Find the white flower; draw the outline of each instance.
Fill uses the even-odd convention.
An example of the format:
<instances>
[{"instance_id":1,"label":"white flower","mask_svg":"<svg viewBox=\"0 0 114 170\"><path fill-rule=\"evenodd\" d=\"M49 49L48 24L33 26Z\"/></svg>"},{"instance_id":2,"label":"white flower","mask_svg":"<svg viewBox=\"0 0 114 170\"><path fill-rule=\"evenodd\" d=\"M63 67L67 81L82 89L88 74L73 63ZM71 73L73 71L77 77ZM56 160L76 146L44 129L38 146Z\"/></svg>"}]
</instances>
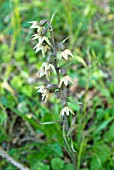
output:
<instances>
[{"instance_id":1,"label":"white flower","mask_svg":"<svg viewBox=\"0 0 114 170\"><path fill-rule=\"evenodd\" d=\"M30 28L38 28L39 26L37 21L30 21L27 23L31 23L32 24Z\"/></svg>"},{"instance_id":2,"label":"white flower","mask_svg":"<svg viewBox=\"0 0 114 170\"><path fill-rule=\"evenodd\" d=\"M49 37L43 36L39 36L39 43L43 43L44 41L49 45L51 46L51 44L48 38Z\"/></svg>"},{"instance_id":3,"label":"white flower","mask_svg":"<svg viewBox=\"0 0 114 170\"><path fill-rule=\"evenodd\" d=\"M38 35L39 34L41 34L43 27L39 25L37 21L31 21L27 23L31 23L32 24L30 28L37 28Z\"/></svg>"},{"instance_id":4,"label":"white flower","mask_svg":"<svg viewBox=\"0 0 114 170\"><path fill-rule=\"evenodd\" d=\"M35 49L35 53L39 52L41 49L43 57L45 57L45 53L46 53L49 48L50 50L50 48L47 44L43 44L40 43L36 44L36 46L32 49Z\"/></svg>"},{"instance_id":5,"label":"white flower","mask_svg":"<svg viewBox=\"0 0 114 170\"><path fill-rule=\"evenodd\" d=\"M42 50L42 54L44 58L45 56L45 54L48 49L50 49L51 44L50 44L49 40L46 36L42 36L37 34L33 34L35 35L32 35L32 40L38 39L39 40L39 44L38 42L35 47L32 49L35 49L35 53L36 53L41 50Z\"/></svg>"},{"instance_id":6,"label":"white flower","mask_svg":"<svg viewBox=\"0 0 114 170\"><path fill-rule=\"evenodd\" d=\"M50 97L52 93L49 92L44 85L42 85L35 88L39 89L36 91L39 92L40 92L42 96L42 100L45 100L46 103L49 97Z\"/></svg>"},{"instance_id":7,"label":"white flower","mask_svg":"<svg viewBox=\"0 0 114 170\"><path fill-rule=\"evenodd\" d=\"M37 92L43 93L46 92L46 87L43 85L36 87L38 90Z\"/></svg>"},{"instance_id":8,"label":"white flower","mask_svg":"<svg viewBox=\"0 0 114 170\"><path fill-rule=\"evenodd\" d=\"M42 100L45 100L46 103L47 101L50 97L52 93L51 94L48 90L44 93L42 93Z\"/></svg>"},{"instance_id":9,"label":"white flower","mask_svg":"<svg viewBox=\"0 0 114 170\"><path fill-rule=\"evenodd\" d=\"M49 63L44 62L41 67L38 73L36 74L40 76L38 77L41 77L45 75L46 75L47 80L49 81L49 77L51 69L56 73L55 67L51 64Z\"/></svg>"},{"instance_id":10,"label":"white flower","mask_svg":"<svg viewBox=\"0 0 114 170\"><path fill-rule=\"evenodd\" d=\"M72 114L74 115L74 114L73 110L69 107L68 106L64 106L60 112L60 116L64 116L65 113L68 117L70 112Z\"/></svg>"},{"instance_id":11,"label":"white flower","mask_svg":"<svg viewBox=\"0 0 114 170\"><path fill-rule=\"evenodd\" d=\"M70 50L66 49L65 50L61 52L60 60L62 57L65 58L67 61L68 59L68 55L69 55L73 57L74 57Z\"/></svg>"},{"instance_id":12,"label":"white flower","mask_svg":"<svg viewBox=\"0 0 114 170\"><path fill-rule=\"evenodd\" d=\"M63 82L66 86L67 86L70 81L73 85L74 82L72 78L69 76L67 75L65 76L61 79L58 87L60 88Z\"/></svg>"},{"instance_id":13,"label":"white flower","mask_svg":"<svg viewBox=\"0 0 114 170\"><path fill-rule=\"evenodd\" d=\"M32 38L32 40L38 39L40 44L43 44L41 43L46 42L50 47L51 45L51 44L48 38L48 37L36 34L35 34L31 36Z\"/></svg>"},{"instance_id":14,"label":"white flower","mask_svg":"<svg viewBox=\"0 0 114 170\"><path fill-rule=\"evenodd\" d=\"M34 34L30 37L32 37L32 41L33 40L40 38L40 35L36 34Z\"/></svg>"}]
</instances>

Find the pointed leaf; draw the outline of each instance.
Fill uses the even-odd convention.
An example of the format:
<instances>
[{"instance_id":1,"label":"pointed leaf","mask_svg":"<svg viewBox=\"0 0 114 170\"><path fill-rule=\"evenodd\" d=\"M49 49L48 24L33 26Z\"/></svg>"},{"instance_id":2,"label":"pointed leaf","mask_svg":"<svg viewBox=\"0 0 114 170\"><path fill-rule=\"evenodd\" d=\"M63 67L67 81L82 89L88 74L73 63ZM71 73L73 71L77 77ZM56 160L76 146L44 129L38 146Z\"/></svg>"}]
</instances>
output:
<instances>
[{"instance_id":1,"label":"pointed leaf","mask_svg":"<svg viewBox=\"0 0 114 170\"><path fill-rule=\"evenodd\" d=\"M66 62L63 64L59 66L62 68L66 68L73 64L75 61L76 60L71 60Z\"/></svg>"},{"instance_id":2,"label":"pointed leaf","mask_svg":"<svg viewBox=\"0 0 114 170\"><path fill-rule=\"evenodd\" d=\"M51 18L50 23L52 23L54 17L57 12L58 11L55 11Z\"/></svg>"},{"instance_id":3,"label":"pointed leaf","mask_svg":"<svg viewBox=\"0 0 114 170\"><path fill-rule=\"evenodd\" d=\"M67 101L71 103L78 104L84 104L81 102L76 101L69 97L68 99L67 97Z\"/></svg>"},{"instance_id":4,"label":"pointed leaf","mask_svg":"<svg viewBox=\"0 0 114 170\"><path fill-rule=\"evenodd\" d=\"M60 123L62 121L60 120L56 121L53 121L40 123L40 124L45 125L51 124Z\"/></svg>"},{"instance_id":5,"label":"pointed leaf","mask_svg":"<svg viewBox=\"0 0 114 170\"><path fill-rule=\"evenodd\" d=\"M87 65L82 57L78 56L76 56L75 59L82 64L83 64L83 66L87 67Z\"/></svg>"}]
</instances>

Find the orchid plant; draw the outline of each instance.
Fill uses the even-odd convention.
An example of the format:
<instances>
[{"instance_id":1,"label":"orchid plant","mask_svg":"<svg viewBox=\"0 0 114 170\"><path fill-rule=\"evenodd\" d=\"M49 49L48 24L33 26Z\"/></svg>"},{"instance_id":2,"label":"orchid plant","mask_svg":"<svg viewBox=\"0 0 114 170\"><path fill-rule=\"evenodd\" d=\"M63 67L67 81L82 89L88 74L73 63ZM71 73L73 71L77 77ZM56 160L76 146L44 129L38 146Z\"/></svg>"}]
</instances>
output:
<instances>
[{"instance_id":1,"label":"orchid plant","mask_svg":"<svg viewBox=\"0 0 114 170\"><path fill-rule=\"evenodd\" d=\"M36 53L40 51L42 52L42 56L46 59L45 60L44 64L43 62L37 74L38 77L46 76L47 82L49 82L45 85L39 85L37 88L36 86L37 92L41 93L42 99L46 102L48 101L51 96L54 92L59 91L59 95L62 102L62 108L60 112L60 116L62 117L63 123L63 135L67 150L73 162L75 170L76 168L76 164L74 150L68 122L68 118L69 114L75 115L74 114L73 109L69 107L67 99L68 97L66 93L66 89L69 83L74 83L73 79L68 75L67 74L65 69L57 65L62 60L69 60L69 58L73 56L72 52L68 49L65 48L64 43L66 39L61 42L55 42L52 24L53 14L51 21L44 19L39 22L35 21L33 21L27 22L31 24L30 29L34 29L36 30L36 34L32 35L32 40L37 40L37 43L34 48L35 52ZM50 75L53 71L56 75L58 82L57 84L52 84L52 82L50 78Z\"/></svg>"}]
</instances>

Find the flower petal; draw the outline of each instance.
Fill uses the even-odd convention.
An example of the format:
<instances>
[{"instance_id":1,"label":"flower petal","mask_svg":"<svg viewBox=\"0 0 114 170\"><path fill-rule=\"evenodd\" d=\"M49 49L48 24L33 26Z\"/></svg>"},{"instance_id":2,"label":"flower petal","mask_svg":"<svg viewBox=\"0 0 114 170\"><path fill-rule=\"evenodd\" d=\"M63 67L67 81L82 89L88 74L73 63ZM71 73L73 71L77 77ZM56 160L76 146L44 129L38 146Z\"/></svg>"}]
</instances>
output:
<instances>
[{"instance_id":1,"label":"flower petal","mask_svg":"<svg viewBox=\"0 0 114 170\"><path fill-rule=\"evenodd\" d=\"M66 49L65 48L65 52L67 56L69 55L73 57L74 57L70 50Z\"/></svg>"},{"instance_id":2,"label":"flower petal","mask_svg":"<svg viewBox=\"0 0 114 170\"><path fill-rule=\"evenodd\" d=\"M50 64L50 66L55 73L56 73L56 71L54 65Z\"/></svg>"},{"instance_id":3,"label":"flower petal","mask_svg":"<svg viewBox=\"0 0 114 170\"><path fill-rule=\"evenodd\" d=\"M73 85L74 83L73 79L69 79L69 83L70 81Z\"/></svg>"},{"instance_id":4,"label":"flower petal","mask_svg":"<svg viewBox=\"0 0 114 170\"><path fill-rule=\"evenodd\" d=\"M38 22L36 21L31 21L27 23L32 23L32 24L30 28L38 28L39 26L38 27Z\"/></svg>"},{"instance_id":5,"label":"flower petal","mask_svg":"<svg viewBox=\"0 0 114 170\"><path fill-rule=\"evenodd\" d=\"M69 109L66 105L65 112L66 110L66 115L69 116Z\"/></svg>"},{"instance_id":6,"label":"flower petal","mask_svg":"<svg viewBox=\"0 0 114 170\"><path fill-rule=\"evenodd\" d=\"M36 28L38 28L37 31L37 32L40 36L43 28L40 26L38 27Z\"/></svg>"},{"instance_id":7,"label":"flower petal","mask_svg":"<svg viewBox=\"0 0 114 170\"><path fill-rule=\"evenodd\" d=\"M64 116L64 108L62 108L62 110L60 112L60 116Z\"/></svg>"},{"instance_id":8,"label":"flower petal","mask_svg":"<svg viewBox=\"0 0 114 170\"><path fill-rule=\"evenodd\" d=\"M36 22L37 23L39 22L36 21L30 21L26 23L32 23L32 24Z\"/></svg>"},{"instance_id":9,"label":"flower petal","mask_svg":"<svg viewBox=\"0 0 114 170\"><path fill-rule=\"evenodd\" d=\"M64 83L67 87L68 84L68 80L65 76L64 78Z\"/></svg>"},{"instance_id":10,"label":"flower petal","mask_svg":"<svg viewBox=\"0 0 114 170\"><path fill-rule=\"evenodd\" d=\"M43 41L42 42L45 40L47 43L48 44L51 46L51 44L48 38L49 37L43 36Z\"/></svg>"},{"instance_id":11,"label":"flower petal","mask_svg":"<svg viewBox=\"0 0 114 170\"><path fill-rule=\"evenodd\" d=\"M67 115L68 117L70 113L74 115L74 114L73 110L69 107L68 106L64 106L61 110L60 112L60 116L64 116L65 113Z\"/></svg>"},{"instance_id":12,"label":"flower petal","mask_svg":"<svg viewBox=\"0 0 114 170\"><path fill-rule=\"evenodd\" d=\"M32 40L38 39L39 37L39 35L37 34L35 34L31 36L32 38Z\"/></svg>"},{"instance_id":13,"label":"flower petal","mask_svg":"<svg viewBox=\"0 0 114 170\"><path fill-rule=\"evenodd\" d=\"M46 63L45 68L45 72L50 69L50 64Z\"/></svg>"},{"instance_id":14,"label":"flower petal","mask_svg":"<svg viewBox=\"0 0 114 170\"><path fill-rule=\"evenodd\" d=\"M42 69L40 70L39 71L39 76L41 77L45 75L45 71L46 70Z\"/></svg>"},{"instance_id":15,"label":"flower petal","mask_svg":"<svg viewBox=\"0 0 114 170\"><path fill-rule=\"evenodd\" d=\"M35 52L36 53L42 49L41 43L40 45L39 43L32 49L36 49Z\"/></svg>"},{"instance_id":16,"label":"flower petal","mask_svg":"<svg viewBox=\"0 0 114 170\"><path fill-rule=\"evenodd\" d=\"M73 84L74 84L74 83L73 79L69 76L66 76L66 79Z\"/></svg>"},{"instance_id":17,"label":"flower petal","mask_svg":"<svg viewBox=\"0 0 114 170\"><path fill-rule=\"evenodd\" d=\"M67 60L68 60L68 58L64 50L61 54L63 57L64 58Z\"/></svg>"},{"instance_id":18,"label":"flower petal","mask_svg":"<svg viewBox=\"0 0 114 170\"><path fill-rule=\"evenodd\" d=\"M42 55L45 59L45 48L46 47L42 46Z\"/></svg>"},{"instance_id":19,"label":"flower petal","mask_svg":"<svg viewBox=\"0 0 114 170\"><path fill-rule=\"evenodd\" d=\"M59 84L58 87L60 88L63 82L63 80L61 79Z\"/></svg>"},{"instance_id":20,"label":"flower petal","mask_svg":"<svg viewBox=\"0 0 114 170\"><path fill-rule=\"evenodd\" d=\"M69 110L71 113L72 114L74 115L74 113L72 109L70 107Z\"/></svg>"},{"instance_id":21,"label":"flower petal","mask_svg":"<svg viewBox=\"0 0 114 170\"><path fill-rule=\"evenodd\" d=\"M46 79L49 81L50 72L49 69L46 73Z\"/></svg>"}]
</instances>

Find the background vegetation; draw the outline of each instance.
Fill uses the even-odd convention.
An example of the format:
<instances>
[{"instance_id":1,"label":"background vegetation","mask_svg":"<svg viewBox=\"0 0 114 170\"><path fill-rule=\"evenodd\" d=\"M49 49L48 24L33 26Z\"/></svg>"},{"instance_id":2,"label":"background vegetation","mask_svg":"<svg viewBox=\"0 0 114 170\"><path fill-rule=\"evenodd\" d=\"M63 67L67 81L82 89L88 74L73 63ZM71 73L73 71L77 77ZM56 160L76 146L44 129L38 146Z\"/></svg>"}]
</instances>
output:
<instances>
[{"instance_id":1,"label":"background vegetation","mask_svg":"<svg viewBox=\"0 0 114 170\"><path fill-rule=\"evenodd\" d=\"M32 42L30 37L33 32L28 29L30 25L26 22L31 21L44 19L50 19L53 13L57 10L57 12L53 20L54 34L57 41L61 41L68 36L70 37L66 45L73 53L77 60L73 63L67 69L68 74L75 80L75 84L69 87L69 94L73 96L73 100L82 102L82 106L71 102L68 104L72 107L76 114L73 118L69 118L71 122L71 130L77 157L77 165L80 170L114 170L114 83L114 78L113 74L114 68L114 11L114 0L81 0L60 0L35 0L31 1L23 0L0 1L0 41L1 45L0 50L0 145L14 158L27 166L32 170L73 170L73 167L69 157L65 149L62 134L61 125L58 123L50 125L42 125L41 122L60 120L59 113L62 106L59 100L56 96L53 96L47 104L41 101L40 95L36 92L35 87L40 84L43 80L36 77L36 73L40 67L43 60L41 54L42 53L35 54L33 50L34 42ZM0 170L15 170L15 167L0 157Z\"/></svg>"}]
</instances>

